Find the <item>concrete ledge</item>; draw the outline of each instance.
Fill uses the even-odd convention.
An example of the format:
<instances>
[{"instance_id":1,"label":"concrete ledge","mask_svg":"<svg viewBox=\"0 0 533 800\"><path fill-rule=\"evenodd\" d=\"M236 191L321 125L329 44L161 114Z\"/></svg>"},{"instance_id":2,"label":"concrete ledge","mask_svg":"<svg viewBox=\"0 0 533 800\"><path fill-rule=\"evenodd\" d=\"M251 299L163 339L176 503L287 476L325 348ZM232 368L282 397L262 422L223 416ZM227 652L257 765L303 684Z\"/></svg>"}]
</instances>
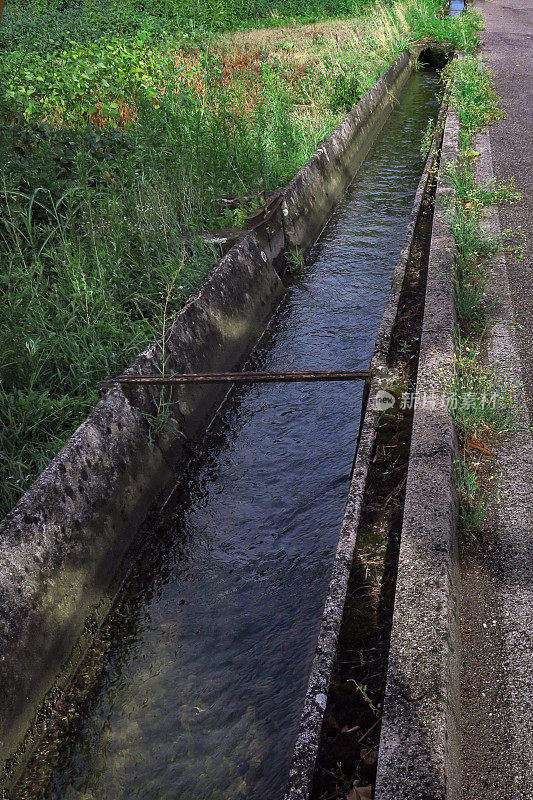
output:
<instances>
[{"instance_id":1,"label":"concrete ledge","mask_svg":"<svg viewBox=\"0 0 533 800\"><path fill-rule=\"evenodd\" d=\"M363 498L379 419L382 411L379 400L379 390L390 388L391 376L387 364L393 331L397 316L400 297L425 193L438 146L434 140L416 192L403 246L394 271L389 295L380 326L371 365L373 375L369 390L366 409L364 413L345 512L341 528L328 591L301 719L290 769L286 800L305 800L309 797L320 738L329 687L337 646L355 548ZM442 102L437 129L443 124L446 102Z\"/></svg>"},{"instance_id":2,"label":"concrete ledge","mask_svg":"<svg viewBox=\"0 0 533 800\"><path fill-rule=\"evenodd\" d=\"M146 514L175 474L184 455L183 443L201 431L221 400L225 390L212 385L208 387L186 387L161 395L176 425L149 445L149 416L155 414L160 391L147 388L110 390L0 525L0 787L8 788L30 754L56 694L65 688L111 604L130 561L128 551ZM374 141L413 65L406 50L310 159L285 190L285 200L277 216L255 233L246 234L224 257L197 294L184 307L158 341L135 359L128 371L135 374L220 370L236 367L251 347L284 289L278 270L285 247L306 247L314 241Z\"/></svg>"},{"instance_id":3,"label":"concrete ledge","mask_svg":"<svg viewBox=\"0 0 533 800\"><path fill-rule=\"evenodd\" d=\"M458 605L458 560L456 534L458 507L454 470L457 446L451 414L447 407L424 407L424 397L442 397L449 385L454 355L454 331L456 322L451 268L455 252L453 235L446 220L443 200L448 191L439 178L429 259L426 299L418 372L415 409L400 551L393 623L375 795L376 800L460 800L459 696L460 660ZM457 160L459 124L456 113L450 110L445 129L442 149L441 174L446 163Z\"/></svg>"}]
</instances>

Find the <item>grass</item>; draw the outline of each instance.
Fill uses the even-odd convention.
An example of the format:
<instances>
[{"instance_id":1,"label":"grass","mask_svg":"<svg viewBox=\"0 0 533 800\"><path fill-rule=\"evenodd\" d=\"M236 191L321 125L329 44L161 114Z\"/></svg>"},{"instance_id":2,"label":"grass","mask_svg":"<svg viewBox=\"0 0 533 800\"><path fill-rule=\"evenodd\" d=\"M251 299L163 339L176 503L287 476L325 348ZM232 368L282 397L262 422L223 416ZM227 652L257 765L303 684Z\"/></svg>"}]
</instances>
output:
<instances>
[{"instance_id":1,"label":"grass","mask_svg":"<svg viewBox=\"0 0 533 800\"><path fill-rule=\"evenodd\" d=\"M484 328L484 300L488 278L488 273L483 259L497 251L500 242L482 235L476 213L472 213L461 203L457 202L450 216L451 225L458 251L458 256L454 266L455 300L456 311L464 333L480 335Z\"/></svg>"},{"instance_id":2,"label":"grass","mask_svg":"<svg viewBox=\"0 0 533 800\"><path fill-rule=\"evenodd\" d=\"M462 338L460 331L458 335L451 389L451 394L458 402L453 404L452 413L457 431L463 441L474 440L481 441L488 435L506 433L513 425L514 388L505 379L483 365L479 342L475 342L472 337Z\"/></svg>"},{"instance_id":3,"label":"grass","mask_svg":"<svg viewBox=\"0 0 533 800\"><path fill-rule=\"evenodd\" d=\"M446 164L446 180L453 189L454 203L450 210L449 217L458 252L455 268L456 310L462 326L463 333L469 333L475 338L481 336L485 326L485 315L484 300L489 276L484 260L506 246L513 237L513 233L507 230L497 237L488 236L480 226L486 205L512 203L520 200L522 196L516 189L514 181L491 181L485 184L478 184L475 175L476 160L478 155L473 148L473 138L477 131L502 116L490 78L477 57L470 55L451 69L455 79L452 96L452 101L458 109L461 121L460 154L457 164Z\"/></svg>"},{"instance_id":4,"label":"grass","mask_svg":"<svg viewBox=\"0 0 533 800\"><path fill-rule=\"evenodd\" d=\"M475 535L481 529L486 518L489 507L485 487L481 474L478 461L474 461L467 450L463 450L461 457L456 461L455 470L458 492L461 501L460 510L460 518L463 531Z\"/></svg>"},{"instance_id":5,"label":"grass","mask_svg":"<svg viewBox=\"0 0 533 800\"><path fill-rule=\"evenodd\" d=\"M493 477L491 465L492 451L489 444L495 437L508 433L514 427L515 388L490 365L484 363L482 351L487 315L485 297L489 279L487 258L508 245L515 233L507 230L497 237L488 236L481 226L486 205L515 202L521 199L513 181L482 184L477 182L475 174L477 154L474 148L476 133L503 116L490 74L477 55L471 53L446 68L451 91L451 101L457 110L460 119L459 156L457 163L447 165L446 178L453 191L453 202L447 213L457 248L457 257L454 269L455 303L459 324L451 394L456 399L452 406L452 413L462 454L456 464L457 485L461 503L461 520L464 531L474 533L482 528L490 505L487 485Z\"/></svg>"},{"instance_id":6,"label":"grass","mask_svg":"<svg viewBox=\"0 0 533 800\"><path fill-rule=\"evenodd\" d=\"M420 146L420 151L423 158L427 159L435 136L436 128L436 120L430 119L425 130L424 130Z\"/></svg>"},{"instance_id":7,"label":"grass","mask_svg":"<svg viewBox=\"0 0 533 800\"><path fill-rule=\"evenodd\" d=\"M350 108L408 43L428 35L454 42L458 48L470 50L476 45L480 19L474 12L453 19L441 14L442 0L395 0L376 2L319 0L294 2L277 0L227 0L223 3L209 0L192 4L183 0L152 6L149 14L134 0L116 0L110 4L99 0L88 2L43 0L29 7L25 0L11 0L0 33L0 46L4 52L0 64L1 112L4 119L18 115L59 125L72 124L124 125L136 118L138 95L156 106L168 92L168 82L202 87L206 65L224 79L224 66L216 57L217 31L272 21L316 19L330 15L352 14L360 22L357 46L328 56L310 72L315 95L327 88L333 108Z\"/></svg>"},{"instance_id":8,"label":"grass","mask_svg":"<svg viewBox=\"0 0 533 800\"><path fill-rule=\"evenodd\" d=\"M0 206L1 309L0 340L3 356L0 371L0 442L2 482L0 509L7 510L96 403L98 381L121 370L131 358L161 332L167 287L174 283L168 313L176 312L202 281L219 255L188 236L198 230L226 225L228 221L217 205L217 196L245 194L282 185L310 155L322 133L323 119L315 123L306 116L292 119L284 85L269 87L271 76L265 69L254 108L248 110L243 87L231 87L226 93L218 86L214 67L206 65L201 97L184 85L155 108L144 98L138 98L136 123L118 128L52 127L21 120L0 129L0 151L2 155Z\"/></svg>"},{"instance_id":9,"label":"grass","mask_svg":"<svg viewBox=\"0 0 533 800\"><path fill-rule=\"evenodd\" d=\"M472 137L483 128L504 116L499 106L499 102L491 75L482 62L479 56L471 52L448 67L448 74L453 80L451 95L452 102L458 113L460 119L462 133L464 138L462 149L466 150L468 146L465 141L472 143Z\"/></svg>"},{"instance_id":10,"label":"grass","mask_svg":"<svg viewBox=\"0 0 533 800\"><path fill-rule=\"evenodd\" d=\"M233 0L142 4L141 0L11 0L5 10L0 35L0 280L2 284L0 330L0 516L12 506L96 403L98 382L122 370L129 360L162 332L165 316L175 314L208 273L220 255L194 236L197 231L242 224L259 191L277 189L290 179L335 125L409 42L431 34L470 51L476 46L480 20L474 12L451 19L441 14L441 0L397 0L375 4L366 2ZM291 19L291 33L297 35L296 23L323 19L343 15L342 38L313 25L300 34L299 50L287 35L259 34L252 26L272 26ZM164 413L155 413L153 426L157 431ZM237 198L230 212L222 197Z\"/></svg>"},{"instance_id":11,"label":"grass","mask_svg":"<svg viewBox=\"0 0 533 800\"><path fill-rule=\"evenodd\" d=\"M499 181L495 179L483 184L478 183L474 174L475 156L462 153L458 164L447 164L447 178L454 191L456 202L474 216L480 217L485 206L495 204L513 203L522 200L522 194L516 190L514 178L509 181Z\"/></svg>"}]
</instances>

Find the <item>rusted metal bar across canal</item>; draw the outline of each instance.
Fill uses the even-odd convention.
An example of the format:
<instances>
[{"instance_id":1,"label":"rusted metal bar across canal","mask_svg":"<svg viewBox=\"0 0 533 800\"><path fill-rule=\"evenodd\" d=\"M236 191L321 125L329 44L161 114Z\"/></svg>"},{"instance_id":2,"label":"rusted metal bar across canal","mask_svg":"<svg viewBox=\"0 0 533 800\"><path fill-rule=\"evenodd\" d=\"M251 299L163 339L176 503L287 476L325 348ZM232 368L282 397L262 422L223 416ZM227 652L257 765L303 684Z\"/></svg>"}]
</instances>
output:
<instances>
[{"instance_id":1,"label":"rusted metal bar across canal","mask_svg":"<svg viewBox=\"0 0 533 800\"><path fill-rule=\"evenodd\" d=\"M104 390L116 383L125 384L164 385L206 383L230 383L237 382L241 383L260 382L316 382L369 380L371 376L371 370L317 370L313 371L243 372L205 373L192 373L150 376L141 376L124 374L105 380L101 386Z\"/></svg>"}]
</instances>

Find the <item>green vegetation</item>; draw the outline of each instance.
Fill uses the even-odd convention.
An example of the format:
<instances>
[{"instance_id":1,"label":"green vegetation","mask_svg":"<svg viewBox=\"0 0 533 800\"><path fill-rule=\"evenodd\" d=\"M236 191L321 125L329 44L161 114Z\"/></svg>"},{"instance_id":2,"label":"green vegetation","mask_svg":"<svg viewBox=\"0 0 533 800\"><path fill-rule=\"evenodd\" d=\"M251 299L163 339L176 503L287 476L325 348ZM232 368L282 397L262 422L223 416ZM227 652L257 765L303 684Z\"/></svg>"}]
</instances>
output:
<instances>
[{"instance_id":1,"label":"green vegetation","mask_svg":"<svg viewBox=\"0 0 533 800\"><path fill-rule=\"evenodd\" d=\"M316 91L327 89L334 110L350 108L408 43L428 35L454 42L461 49L471 50L475 46L480 22L475 12L452 19L439 13L444 0L401 0L379 3L351 0L207 0L191 3L187 0L169 0L151 5L148 13L137 0L65 0L11 1L6 8L0 36L3 59L0 64L0 82L3 119L20 114L27 118L62 125L125 123L135 118L138 95L156 107L169 93L168 82L180 89L193 83L197 90L203 82L220 87L220 79L227 78L217 53L216 40L218 30L292 20L298 21L350 14L361 22L359 40L336 54L331 51L311 74ZM266 59L266 66L280 66L280 59Z\"/></svg>"},{"instance_id":2,"label":"green vegetation","mask_svg":"<svg viewBox=\"0 0 533 800\"><path fill-rule=\"evenodd\" d=\"M516 191L514 179L509 182L494 180L486 184L478 184L473 173L474 159L477 153L462 150L458 164L447 166L448 179L461 206L469 210L473 205L478 213L483 207L491 204L510 203L519 201L523 196Z\"/></svg>"},{"instance_id":3,"label":"green vegetation","mask_svg":"<svg viewBox=\"0 0 533 800\"><path fill-rule=\"evenodd\" d=\"M503 118L491 75L478 56L471 53L448 67L449 75L453 77L452 92L452 102L459 115L463 140L462 151L466 150L473 137L485 126L492 124L497 118Z\"/></svg>"},{"instance_id":4,"label":"green vegetation","mask_svg":"<svg viewBox=\"0 0 533 800\"><path fill-rule=\"evenodd\" d=\"M480 461L470 457L466 459L463 455L456 463L456 479L459 496L461 500L460 511L460 518L462 530L471 534L479 532L485 520L489 507L487 499L486 487L480 473Z\"/></svg>"},{"instance_id":5,"label":"green vegetation","mask_svg":"<svg viewBox=\"0 0 533 800\"><path fill-rule=\"evenodd\" d=\"M96 403L98 382L122 370L134 354L160 335L166 314L171 317L199 285L219 256L194 234L202 230L243 223L259 191L280 188L301 166L324 137L408 43L429 34L471 51L476 45L480 19L474 12L451 19L441 13L442 0L399 0L376 4L355 0L159 0L149 5L137 0L9 0L0 31L0 275L2 285L0 335L0 514L8 510ZM315 30L296 25L311 20L323 20ZM292 19L288 32L272 27ZM237 198L232 211L222 199Z\"/></svg>"},{"instance_id":6,"label":"green vegetation","mask_svg":"<svg viewBox=\"0 0 533 800\"><path fill-rule=\"evenodd\" d=\"M436 120L432 119L429 119L426 128L423 133L422 139L420 145L420 152L425 159L429 154L432 145L436 130Z\"/></svg>"},{"instance_id":7,"label":"green vegetation","mask_svg":"<svg viewBox=\"0 0 533 800\"><path fill-rule=\"evenodd\" d=\"M453 410L454 422L463 442L471 438L481 441L487 433L502 433L509 429L512 422L512 408L514 389L509 383L486 368L482 361L479 342L475 342L470 338L463 339L459 332L458 338L452 386L452 394L463 399L468 398L469 402L460 404Z\"/></svg>"},{"instance_id":8,"label":"green vegetation","mask_svg":"<svg viewBox=\"0 0 533 800\"><path fill-rule=\"evenodd\" d=\"M452 396L463 399L452 409L461 451L456 467L458 489L461 499L461 516L464 531L476 532L481 528L489 506L487 486L492 479L490 464L491 449L489 445L495 437L506 433L514 425L515 389L490 366L483 362L482 347L487 311L485 298L489 275L486 259L504 246L508 247L517 232L507 231L497 238L489 236L481 227L485 206L496 203L515 202L521 198L512 180L509 184L493 182L483 185L477 182L475 174L476 164L475 137L483 128L502 116L490 74L476 54L470 54L447 67L451 91L451 101L458 112L461 126L458 163L447 165L447 179L453 190L453 203L448 212L457 248L455 271L455 302L459 323L456 354L451 390Z\"/></svg>"}]
</instances>

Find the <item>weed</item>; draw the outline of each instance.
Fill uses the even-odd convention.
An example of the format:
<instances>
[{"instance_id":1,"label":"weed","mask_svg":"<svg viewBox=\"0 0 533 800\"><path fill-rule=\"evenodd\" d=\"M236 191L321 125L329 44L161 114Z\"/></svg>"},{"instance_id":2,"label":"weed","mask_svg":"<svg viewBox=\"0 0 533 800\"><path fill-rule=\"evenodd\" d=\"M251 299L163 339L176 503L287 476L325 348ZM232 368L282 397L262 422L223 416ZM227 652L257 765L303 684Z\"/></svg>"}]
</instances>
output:
<instances>
[{"instance_id":1,"label":"weed","mask_svg":"<svg viewBox=\"0 0 533 800\"><path fill-rule=\"evenodd\" d=\"M480 440L487 434L505 433L513 427L514 419L515 389L505 378L497 374L489 367L483 364L479 345L475 345L471 338L464 339L458 332L455 360L450 393L458 402L453 404L452 411L455 425L462 438L466 440L470 437Z\"/></svg>"},{"instance_id":2,"label":"weed","mask_svg":"<svg viewBox=\"0 0 533 800\"><path fill-rule=\"evenodd\" d=\"M461 501L461 519L463 530L472 533L480 530L488 510L489 496L481 477L481 464L484 463L485 479L492 479L486 457L492 453L485 440L513 429L515 422L515 391L513 386L482 359L481 342L485 326L485 293L489 273L485 261L498 250L509 248L517 232L507 231L496 237L485 234L481 225L484 206L495 203L512 203L521 199L513 181L478 184L475 175L477 153L474 148L474 137L480 130L502 116L491 76L477 56L470 54L446 67L445 73L450 84L451 101L460 117L459 158L456 164L447 165L446 178L453 191L453 205L447 211L459 255L454 268L455 304L460 323L451 388L453 398L452 413L462 450L461 458L456 462L457 487Z\"/></svg>"},{"instance_id":3,"label":"weed","mask_svg":"<svg viewBox=\"0 0 533 800\"><path fill-rule=\"evenodd\" d=\"M150 449L153 451L156 444L162 436L170 435L175 436L184 436L172 414L171 409L172 402L171 398L165 401L164 394L164 390L161 390L159 398L155 403L156 408L154 415L143 411L142 416L148 424L148 437Z\"/></svg>"},{"instance_id":4,"label":"weed","mask_svg":"<svg viewBox=\"0 0 533 800\"><path fill-rule=\"evenodd\" d=\"M455 461L455 470L458 493L461 501L460 508L460 516L463 531L470 533L480 531L488 511L488 501L481 480L478 466L466 452L462 457Z\"/></svg>"},{"instance_id":5,"label":"weed","mask_svg":"<svg viewBox=\"0 0 533 800\"><path fill-rule=\"evenodd\" d=\"M505 239L504 235L495 237L486 235L480 228L477 215L470 213L466 213L463 207L457 204L450 215L450 222L457 247L466 268L472 268L481 259L492 255L500 249Z\"/></svg>"},{"instance_id":6,"label":"weed","mask_svg":"<svg viewBox=\"0 0 533 800\"><path fill-rule=\"evenodd\" d=\"M231 221L234 226L238 228L242 228L245 226L248 215L251 213L251 208L249 204L245 203L240 203L234 210L232 214Z\"/></svg>"},{"instance_id":7,"label":"weed","mask_svg":"<svg viewBox=\"0 0 533 800\"><path fill-rule=\"evenodd\" d=\"M329 83L327 87L329 96L329 102L330 108L334 111L342 111L349 112L362 95L361 87L359 77L355 69L354 65L346 64L341 64L336 66L328 73Z\"/></svg>"},{"instance_id":8,"label":"weed","mask_svg":"<svg viewBox=\"0 0 533 800\"><path fill-rule=\"evenodd\" d=\"M374 704L367 691L367 686L360 683L354 679L349 678L347 681L349 683L353 683L355 686L358 692L360 692L363 698L372 712L377 716L380 712L379 711Z\"/></svg>"},{"instance_id":9,"label":"weed","mask_svg":"<svg viewBox=\"0 0 533 800\"><path fill-rule=\"evenodd\" d=\"M504 116L499 106L498 100L491 75L483 65L479 57L470 53L463 58L455 60L448 65L445 70L445 76L451 86L451 101L458 112L463 132L466 136L470 137L485 126Z\"/></svg>"},{"instance_id":10,"label":"weed","mask_svg":"<svg viewBox=\"0 0 533 800\"><path fill-rule=\"evenodd\" d=\"M423 158L427 158L429 154L433 141L435 133L436 128L436 124L435 120L431 118L422 134L422 137L420 147L420 151Z\"/></svg>"},{"instance_id":11,"label":"weed","mask_svg":"<svg viewBox=\"0 0 533 800\"><path fill-rule=\"evenodd\" d=\"M296 248L286 253L286 269L289 274L293 276L298 276L302 272L305 262L304 254L296 247Z\"/></svg>"},{"instance_id":12,"label":"weed","mask_svg":"<svg viewBox=\"0 0 533 800\"><path fill-rule=\"evenodd\" d=\"M485 321L483 304L485 292L485 288L483 284L467 281L463 278L454 278L455 292L455 307L463 329L476 335L481 335L485 325Z\"/></svg>"},{"instance_id":13,"label":"weed","mask_svg":"<svg viewBox=\"0 0 533 800\"><path fill-rule=\"evenodd\" d=\"M499 181L493 180L485 184L479 184L475 178L473 158L463 155L456 164L447 164L445 176L449 184L453 188L456 201L464 206L470 214L479 216L483 207L494 204L510 204L521 201L523 196L516 188L514 179L507 181Z\"/></svg>"},{"instance_id":14,"label":"weed","mask_svg":"<svg viewBox=\"0 0 533 800\"><path fill-rule=\"evenodd\" d=\"M399 352L403 354L410 354L412 351L412 346L409 342L405 341L403 341L399 343L398 348Z\"/></svg>"}]
</instances>

